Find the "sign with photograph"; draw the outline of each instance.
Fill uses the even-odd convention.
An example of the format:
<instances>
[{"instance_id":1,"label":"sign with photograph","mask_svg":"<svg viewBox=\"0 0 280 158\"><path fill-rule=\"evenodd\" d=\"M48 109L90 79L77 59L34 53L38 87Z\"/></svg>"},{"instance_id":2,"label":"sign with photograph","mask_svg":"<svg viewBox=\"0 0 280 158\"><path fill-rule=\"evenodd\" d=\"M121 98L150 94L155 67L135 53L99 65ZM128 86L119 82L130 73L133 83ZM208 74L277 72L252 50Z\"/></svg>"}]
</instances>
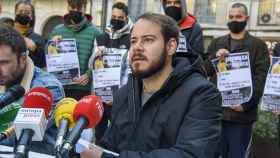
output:
<instances>
[{"instance_id":1,"label":"sign with photograph","mask_svg":"<svg viewBox=\"0 0 280 158\"><path fill-rule=\"evenodd\" d=\"M112 101L113 99L113 91L117 90L120 87L121 83L121 72L123 61L125 61L124 56L125 53L127 53L127 49L101 48L96 48L101 50L98 51L102 51L102 55L95 57L94 62L93 79L93 83L94 91L95 95L101 96L102 100L106 102L108 101Z\"/></svg>"},{"instance_id":2,"label":"sign with photograph","mask_svg":"<svg viewBox=\"0 0 280 158\"><path fill-rule=\"evenodd\" d=\"M267 75L264 91L264 93L262 99L261 110L266 111L276 112L280 112L280 57L272 57L271 63L268 74Z\"/></svg>"},{"instance_id":3,"label":"sign with photograph","mask_svg":"<svg viewBox=\"0 0 280 158\"><path fill-rule=\"evenodd\" d=\"M243 103L248 102L252 96L252 81L250 65L249 53L247 52L242 52L240 53L234 53L220 59L216 59L212 60L212 62L215 68L217 75L217 86L222 95L222 101L223 99L222 105L225 107L231 106L240 105Z\"/></svg>"},{"instance_id":4,"label":"sign with photograph","mask_svg":"<svg viewBox=\"0 0 280 158\"><path fill-rule=\"evenodd\" d=\"M55 75L60 82L64 85L74 84L73 81L74 78L79 78L80 76L79 60L78 59L77 49L76 40L74 39L63 39L59 41L51 41L53 40L48 41L47 46L46 62L47 64L47 71Z\"/></svg>"}]
</instances>

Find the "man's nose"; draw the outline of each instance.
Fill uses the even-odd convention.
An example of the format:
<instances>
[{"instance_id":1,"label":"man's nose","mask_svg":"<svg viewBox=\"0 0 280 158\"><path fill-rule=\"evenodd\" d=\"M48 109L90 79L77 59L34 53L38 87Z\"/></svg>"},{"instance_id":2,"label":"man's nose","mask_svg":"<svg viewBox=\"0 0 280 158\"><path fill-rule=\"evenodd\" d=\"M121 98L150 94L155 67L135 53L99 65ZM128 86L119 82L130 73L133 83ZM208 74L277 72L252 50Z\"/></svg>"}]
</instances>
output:
<instances>
[{"instance_id":1,"label":"man's nose","mask_svg":"<svg viewBox=\"0 0 280 158\"><path fill-rule=\"evenodd\" d=\"M141 52L143 49L143 44L141 40L137 41L133 46L133 51L137 52Z\"/></svg>"},{"instance_id":2,"label":"man's nose","mask_svg":"<svg viewBox=\"0 0 280 158\"><path fill-rule=\"evenodd\" d=\"M79 11L79 9L77 8L71 8L71 11Z\"/></svg>"}]
</instances>

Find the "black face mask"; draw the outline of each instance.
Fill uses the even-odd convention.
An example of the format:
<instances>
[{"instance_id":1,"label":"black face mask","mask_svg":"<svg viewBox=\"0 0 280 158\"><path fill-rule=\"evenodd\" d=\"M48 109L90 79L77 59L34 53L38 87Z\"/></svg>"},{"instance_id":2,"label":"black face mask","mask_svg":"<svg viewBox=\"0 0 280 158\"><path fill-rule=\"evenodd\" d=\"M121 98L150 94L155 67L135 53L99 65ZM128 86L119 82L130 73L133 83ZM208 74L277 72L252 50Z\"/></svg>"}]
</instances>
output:
<instances>
[{"instance_id":1,"label":"black face mask","mask_svg":"<svg viewBox=\"0 0 280 158\"><path fill-rule=\"evenodd\" d=\"M77 24L80 23L83 19L83 17L82 12L78 11L70 11L68 15L66 20L71 23L75 22L73 23Z\"/></svg>"},{"instance_id":2,"label":"black face mask","mask_svg":"<svg viewBox=\"0 0 280 158\"><path fill-rule=\"evenodd\" d=\"M110 22L112 26L113 29L115 30L119 30L125 26L126 22L122 20L112 19L111 18L111 22Z\"/></svg>"},{"instance_id":3,"label":"black face mask","mask_svg":"<svg viewBox=\"0 0 280 158\"><path fill-rule=\"evenodd\" d=\"M32 19L27 15L18 14L17 16L16 14L15 21L22 25L26 25L31 23Z\"/></svg>"},{"instance_id":4,"label":"black face mask","mask_svg":"<svg viewBox=\"0 0 280 158\"><path fill-rule=\"evenodd\" d=\"M247 24L247 21L246 20L241 22L236 21L228 22L228 25L227 23L229 30L233 33L239 33L244 30Z\"/></svg>"},{"instance_id":5,"label":"black face mask","mask_svg":"<svg viewBox=\"0 0 280 158\"><path fill-rule=\"evenodd\" d=\"M175 21L179 21L182 17L181 10L181 8L174 6L170 6L169 8L168 6L165 10L166 15L167 15L174 19Z\"/></svg>"}]
</instances>

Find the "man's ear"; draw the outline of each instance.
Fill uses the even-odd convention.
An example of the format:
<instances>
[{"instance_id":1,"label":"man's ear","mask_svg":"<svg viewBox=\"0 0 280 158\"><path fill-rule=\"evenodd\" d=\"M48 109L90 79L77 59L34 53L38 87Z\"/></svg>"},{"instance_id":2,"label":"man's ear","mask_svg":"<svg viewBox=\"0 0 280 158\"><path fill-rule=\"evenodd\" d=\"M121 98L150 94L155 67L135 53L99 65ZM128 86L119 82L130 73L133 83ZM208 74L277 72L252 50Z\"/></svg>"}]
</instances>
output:
<instances>
[{"instance_id":1,"label":"man's ear","mask_svg":"<svg viewBox=\"0 0 280 158\"><path fill-rule=\"evenodd\" d=\"M172 55L171 56L175 54L177 49L177 44L178 46L176 39L174 38L172 38L168 41L167 46L167 51L168 55Z\"/></svg>"},{"instance_id":2,"label":"man's ear","mask_svg":"<svg viewBox=\"0 0 280 158\"><path fill-rule=\"evenodd\" d=\"M126 24L127 24L129 20L128 16L126 16L125 19Z\"/></svg>"},{"instance_id":3,"label":"man's ear","mask_svg":"<svg viewBox=\"0 0 280 158\"><path fill-rule=\"evenodd\" d=\"M27 62L27 58L28 54L26 53L22 53L19 58L19 61L22 67L26 67L25 66Z\"/></svg>"}]
</instances>

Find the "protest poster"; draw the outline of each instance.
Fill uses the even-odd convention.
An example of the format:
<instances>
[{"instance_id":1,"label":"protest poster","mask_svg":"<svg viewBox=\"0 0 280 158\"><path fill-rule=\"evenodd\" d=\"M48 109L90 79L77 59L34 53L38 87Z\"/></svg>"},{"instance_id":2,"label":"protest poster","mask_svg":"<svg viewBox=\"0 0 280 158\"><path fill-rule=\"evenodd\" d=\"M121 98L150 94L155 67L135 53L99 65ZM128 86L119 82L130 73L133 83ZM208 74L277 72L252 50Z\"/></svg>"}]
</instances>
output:
<instances>
[{"instance_id":1,"label":"protest poster","mask_svg":"<svg viewBox=\"0 0 280 158\"><path fill-rule=\"evenodd\" d=\"M213 64L216 71L217 77L217 86L222 96L222 106L225 107L240 105L243 103L248 102L252 96L252 79L251 75L250 62L249 53L247 52L241 52L239 53L231 53L227 56L223 58L217 59L212 60L212 64Z\"/></svg>"},{"instance_id":2,"label":"protest poster","mask_svg":"<svg viewBox=\"0 0 280 158\"><path fill-rule=\"evenodd\" d=\"M49 40L47 44L47 52L46 56L47 70L49 73L54 74L59 81L64 85L74 84L73 79L75 78L79 78L80 76L79 60L78 59L77 49L76 40L74 39L63 39L58 41Z\"/></svg>"},{"instance_id":3,"label":"protest poster","mask_svg":"<svg viewBox=\"0 0 280 158\"><path fill-rule=\"evenodd\" d=\"M102 50L102 55L95 57L94 61L93 80L94 94L100 96L104 102L109 102L113 100L113 91L117 90L120 87L121 83L121 75L122 65L125 60L126 62L125 55L127 53L127 49L121 49L109 48L99 47L101 48L96 48Z\"/></svg>"},{"instance_id":4,"label":"protest poster","mask_svg":"<svg viewBox=\"0 0 280 158\"><path fill-rule=\"evenodd\" d=\"M263 98L262 96L261 110L266 111L276 112L280 112L280 57L272 57L271 63L267 76L264 91Z\"/></svg>"}]
</instances>

